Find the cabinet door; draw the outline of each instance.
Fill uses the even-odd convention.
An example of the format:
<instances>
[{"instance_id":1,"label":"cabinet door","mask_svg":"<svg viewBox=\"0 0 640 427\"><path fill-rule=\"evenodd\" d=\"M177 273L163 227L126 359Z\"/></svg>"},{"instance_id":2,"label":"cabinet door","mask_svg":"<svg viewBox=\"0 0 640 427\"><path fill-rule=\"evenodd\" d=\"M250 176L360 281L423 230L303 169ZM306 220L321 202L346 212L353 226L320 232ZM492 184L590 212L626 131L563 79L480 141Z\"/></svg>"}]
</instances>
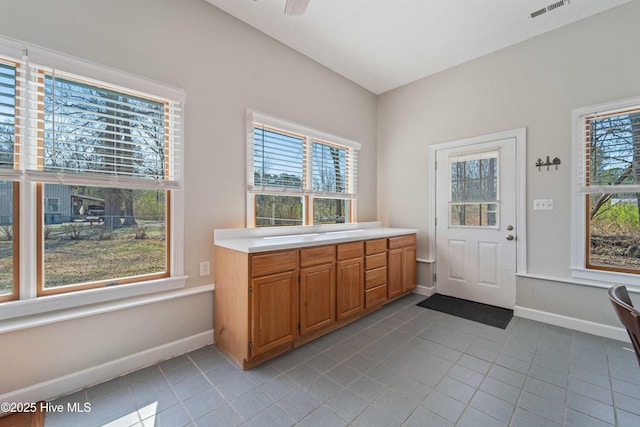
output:
<instances>
[{"instance_id":1,"label":"cabinet door","mask_svg":"<svg viewBox=\"0 0 640 427\"><path fill-rule=\"evenodd\" d=\"M335 262L300 269L300 334L303 335L328 325L335 321L335 305L336 301L335 290Z\"/></svg>"},{"instance_id":2,"label":"cabinet door","mask_svg":"<svg viewBox=\"0 0 640 427\"><path fill-rule=\"evenodd\" d=\"M407 292L415 288L417 283L416 270L416 250L415 246L412 246L403 248L403 292Z\"/></svg>"},{"instance_id":3,"label":"cabinet door","mask_svg":"<svg viewBox=\"0 0 640 427\"><path fill-rule=\"evenodd\" d=\"M401 248L388 251L388 262L387 266L388 276L388 298L393 298L403 293L403 250Z\"/></svg>"},{"instance_id":4,"label":"cabinet door","mask_svg":"<svg viewBox=\"0 0 640 427\"><path fill-rule=\"evenodd\" d=\"M339 261L337 264L337 283L336 287L337 299L337 320L341 319L357 313L362 309L363 303L363 258L351 259L353 260Z\"/></svg>"},{"instance_id":5,"label":"cabinet door","mask_svg":"<svg viewBox=\"0 0 640 427\"><path fill-rule=\"evenodd\" d=\"M251 280L251 342L252 346L251 355L253 357L284 344L291 342L297 337L298 302L297 285L297 276L296 271L282 273L266 276Z\"/></svg>"}]
</instances>

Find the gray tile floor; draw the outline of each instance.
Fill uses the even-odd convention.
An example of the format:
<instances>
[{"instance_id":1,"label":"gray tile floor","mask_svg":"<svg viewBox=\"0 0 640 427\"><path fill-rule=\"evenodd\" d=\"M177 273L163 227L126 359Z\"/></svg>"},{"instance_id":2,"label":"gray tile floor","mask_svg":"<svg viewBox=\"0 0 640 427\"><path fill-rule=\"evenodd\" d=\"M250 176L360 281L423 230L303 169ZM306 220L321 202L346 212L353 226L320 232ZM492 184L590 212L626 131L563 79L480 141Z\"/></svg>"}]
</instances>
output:
<instances>
[{"instance_id":1,"label":"gray tile floor","mask_svg":"<svg viewBox=\"0 0 640 427\"><path fill-rule=\"evenodd\" d=\"M91 403L91 413L47 413L45 426L55 426L247 426L439 426L640 426L640 367L627 344L515 317L504 331L415 306L424 297L409 295L346 327L248 371L240 370L219 353L215 346L209 346L55 400L53 404L72 402Z\"/></svg>"}]
</instances>

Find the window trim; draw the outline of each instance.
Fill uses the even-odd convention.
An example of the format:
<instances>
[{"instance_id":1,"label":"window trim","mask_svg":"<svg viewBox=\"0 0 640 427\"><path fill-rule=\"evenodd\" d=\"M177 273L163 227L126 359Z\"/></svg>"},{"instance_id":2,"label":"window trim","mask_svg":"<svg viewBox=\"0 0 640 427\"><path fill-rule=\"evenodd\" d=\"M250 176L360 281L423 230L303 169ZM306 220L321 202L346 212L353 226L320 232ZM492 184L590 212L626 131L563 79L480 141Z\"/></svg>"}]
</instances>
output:
<instances>
[{"instance_id":1,"label":"window trim","mask_svg":"<svg viewBox=\"0 0 640 427\"><path fill-rule=\"evenodd\" d=\"M571 231L571 263L570 268L571 276L575 278L611 283L637 286L639 275L621 271L607 270L600 268L589 268L588 264L586 247L588 235L586 216L588 207L586 203L586 194L583 190L583 178L586 153L584 149L585 133L584 119L598 112L605 112L609 113L613 111L640 107L640 97L633 97L572 109L572 150Z\"/></svg>"},{"instance_id":2,"label":"window trim","mask_svg":"<svg viewBox=\"0 0 640 427\"><path fill-rule=\"evenodd\" d=\"M7 301L18 300L20 297L20 182L13 181L13 185L12 228L12 232L13 236L12 241L12 260L13 268L12 272L13 278L13 285L12 292L4 295L0 295L0 303Z\"/></svg>"},{"instance_id":3,"label":"window trim","mask_svg":"<svg viewBox=\"0 0 640 427\"><path fill-rule=\"evenodd\" d=\"M357 217L357 182L358 178L357 167L351 173L346 181L352 181L348 187L356 189L355 193L345 194L341 198L339 193L331 194L313 191L307 188L310 169L304 168L303 187L300 191L285 189L281 191L266 191L253 190L249 175L253 173L253 158L254 126L256 122L280 132L304 138L304 143L309 145L311 149L314 142L338 147L356 151L356 159L361 146L360 143L299 124L253 110L247 108L246 117L246 143L247 149L246 162L247 166L246 201L246 215L245 228L256 228L255 219L255 196L260 194L269 195L300 196L303 200L303 213L302 218L304 223L300 227L314 226L313 221L314 216L313 207L314 198L327 199L345 199L351 201L351 208L349 214L349 223L354 222ZM312 163L311 155L306 161Z\"/></svg>"},{"instance_id":4,"label":"window trim","mask_svg":"<svg viewBox=\"0 0 640 427\"><path fill-rule=\"evenodd\" d=\"M143 93L156 98L171 100L180 108L171 136L180 140L180 157L175 165L175 176L180 185L167 187L167 269L165 277L159 278L148 275L141 281L128 284L123 281L118 286L87 289L39 298L37 276L38 253L45 240L39 239L37 221L42 220L37 211L39 203L41 214L45 201L38 198L37 183L49 181L47 177L43 180L26 172L29 165L25 164L27 152L24 147L32 143L25 139L35 137L28 132L31 123L20 123L20 130L16 129L16 141L22 144L16 147L16 155L20 156L22 162L17 169L1 171L0 179L12 181L19 189L14 195L14 229L18 225L14 235L19 237L14 246L14 277L18 275L18 280L14 280L14 293L12 301L0 296L0 320L41 314L53 311L75 308L82 306L184 288L188 277L184 275L184 193L183 189L184 171L184 104L187 96L184 90L98 64L16 40L0 37L0 55L7 60L25 62L27 51L30 62L64 70L70 75L76 75L80 79L107 82L111 87L127 92ZM21 109L28 108L21 104L29 98L22 96L20 102ZM83 185L98 185L89 179ZM114 186L127 186L122 181ZM106 181L99 185L110 186ZM165 107L165 121L168 113Z\"/></svg>"}]
</instances>

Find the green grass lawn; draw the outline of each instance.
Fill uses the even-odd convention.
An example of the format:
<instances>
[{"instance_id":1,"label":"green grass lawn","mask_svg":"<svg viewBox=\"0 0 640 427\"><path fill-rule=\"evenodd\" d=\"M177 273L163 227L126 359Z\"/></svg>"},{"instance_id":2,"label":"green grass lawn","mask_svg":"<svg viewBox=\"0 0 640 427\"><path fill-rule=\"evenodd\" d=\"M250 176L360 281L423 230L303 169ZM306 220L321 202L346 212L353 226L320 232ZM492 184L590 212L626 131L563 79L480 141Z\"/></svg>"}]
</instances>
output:
<instances>
[{"instance_id":1,"label":"green grass lawn","mask_svg":"<svg viewBox=\"0 0 640 427\"><path fill-rule=\"evenodd\" d=\"M69 228L65 229L65 224L49 226L48 235L45 241L45 287L52 287L96 281L113 281L119 278L154 273L163 272L167 269L166 256L166 242L163 229L153 224L141 224L146 234L144 238L136 238L136 229L129 227L118 229L108 233L98 224L78 223L76 230L80 236L80 240L74 240L69 237ZM12 241L0 241L0 294L10 292L12 284ZM138 237L142 229L138 228Z\"/></svg>"},{"instance_id":2,"label":"green grass lawn","mask_svg":"<svg viewBox=\"0 0 640 427\"><path fill-rule=\"evenodd\" d=\"M0 295L11 292L13 277L13 271L12 256L13 246L12 241L0 240Z\"/></svg>"}]
</instances>

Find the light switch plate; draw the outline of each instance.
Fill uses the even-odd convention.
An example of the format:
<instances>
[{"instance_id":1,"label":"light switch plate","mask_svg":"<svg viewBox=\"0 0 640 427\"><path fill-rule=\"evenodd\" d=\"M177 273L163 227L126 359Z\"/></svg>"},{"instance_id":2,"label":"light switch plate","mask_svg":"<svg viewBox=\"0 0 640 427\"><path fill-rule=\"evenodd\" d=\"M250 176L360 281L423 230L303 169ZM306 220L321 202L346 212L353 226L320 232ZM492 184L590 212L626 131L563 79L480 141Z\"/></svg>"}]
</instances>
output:
<instances>
[{"instance_id":1,"label":"light switch plate","mask_svg":"<svg viewBox=\"0 0 640 427\"><path fill-rule=\"evenodd\" d=\"M554 208L553 199L535 199L534 202L534 210L553 210Z\"/></svg>"}]
</instances>

